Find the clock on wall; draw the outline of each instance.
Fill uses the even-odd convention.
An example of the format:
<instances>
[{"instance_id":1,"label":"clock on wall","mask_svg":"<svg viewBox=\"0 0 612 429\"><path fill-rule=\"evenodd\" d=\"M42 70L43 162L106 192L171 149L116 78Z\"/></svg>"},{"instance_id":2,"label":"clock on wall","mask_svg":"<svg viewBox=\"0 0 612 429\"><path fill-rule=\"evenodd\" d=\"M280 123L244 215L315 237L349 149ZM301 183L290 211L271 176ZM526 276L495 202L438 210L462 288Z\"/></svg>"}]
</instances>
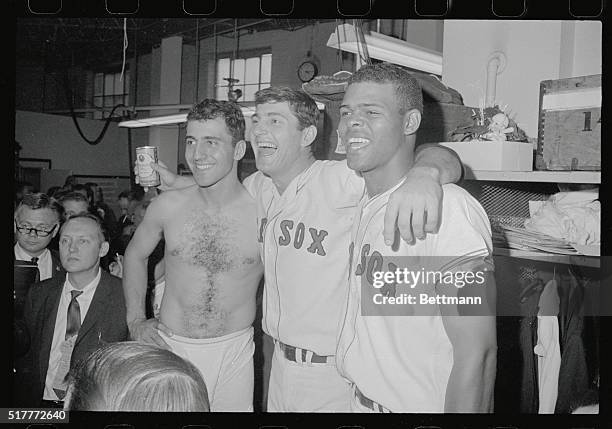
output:
<instances>
[{"instance_id":1,"label":"clock on wall","mask_svg":"<svg viewBox=\"0 0 612 429\"><path fill-rule=\"evenodd\" d=\"M304 60L299 66L297 72L298 76L301 81L305 83L311 81L318 73L318 68L315 62L311 60Z\"/></svg>"}]
</instances>

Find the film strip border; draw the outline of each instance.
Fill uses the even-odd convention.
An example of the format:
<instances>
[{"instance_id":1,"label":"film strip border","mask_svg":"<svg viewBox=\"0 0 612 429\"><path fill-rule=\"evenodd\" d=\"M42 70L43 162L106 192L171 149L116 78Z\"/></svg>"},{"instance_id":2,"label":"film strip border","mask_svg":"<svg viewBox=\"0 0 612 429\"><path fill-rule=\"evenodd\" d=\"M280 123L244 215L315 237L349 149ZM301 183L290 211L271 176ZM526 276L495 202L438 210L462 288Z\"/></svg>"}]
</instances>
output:
<instances>
[{"instance_id":1,"label":"film strip border","mask_svg":"<svg viewBox=\"0 0 612 429\"><path fill-rule=\"evenodd\" d=\"M263 16L283 18L307 17L312 18L381 18L400 15L404 18L462 19L594 19L602 17L604 10L604 0L562 0L554 2L531 0L416 0L403 1L383 0L257 0L253 1L235 0L179 0L171 1L135 0L12 0L15 4L15 12L19 16L53 15L65 17L107 16L170 17L185 17L230 16L238 18L244 17Z\"/></svg>"}]
</instances>

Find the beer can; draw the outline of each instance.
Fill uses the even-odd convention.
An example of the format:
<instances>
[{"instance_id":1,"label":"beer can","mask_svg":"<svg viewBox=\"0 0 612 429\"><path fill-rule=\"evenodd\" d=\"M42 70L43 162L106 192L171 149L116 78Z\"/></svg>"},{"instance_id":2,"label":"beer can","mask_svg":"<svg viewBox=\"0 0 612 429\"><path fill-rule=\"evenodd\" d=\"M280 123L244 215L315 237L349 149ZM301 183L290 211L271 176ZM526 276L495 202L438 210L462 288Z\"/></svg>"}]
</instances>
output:
<instances>
[{"instance_id":1,"label":"beer can","mask_svg":"<svg viewBox=\"0 0 612 429\"><path fill-rule=\"evenodd\" d=\"M144 187L155 187L161 184L159 175L150 165L150 163L157 163L158 160L157 147L153 146L136 147L136 161L138 169L139 184Z\"/></svg>"}]
</instances>

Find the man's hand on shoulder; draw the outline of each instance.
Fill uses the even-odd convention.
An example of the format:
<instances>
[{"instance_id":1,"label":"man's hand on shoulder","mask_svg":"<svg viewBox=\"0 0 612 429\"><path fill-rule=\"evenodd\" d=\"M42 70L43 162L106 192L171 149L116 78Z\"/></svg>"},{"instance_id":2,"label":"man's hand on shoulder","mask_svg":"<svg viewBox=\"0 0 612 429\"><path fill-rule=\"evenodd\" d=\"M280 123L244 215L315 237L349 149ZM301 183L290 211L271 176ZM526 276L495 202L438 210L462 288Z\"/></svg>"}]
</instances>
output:
<instances>
[{"instance_id":1,"label":"man's hand on shoulder","mask_svg":"<svg viewBox=\"0 0 612 429\"><path fill-rule=\"evenodd\" d=\"M131 339L142 343L155 345L165 349L170 350L169 346L159 334L158 330L163 332L166 335L170 337L173 335L172 331L157 319L155 317L150 319L138 319L128 323L128 326Z\"/></svg>"},{"instance_id":2,"label":"man's hand on shoulder","mask_svg":"<svg viewBox=\"0 0 612 429\"><path fill-rule=\"evenodd\" d=\"M397 227L403 240L409 244L414 244L416 238L423 240L427 233L436 233L439 225L443 192L438 176L438 170L434 168L414 166L407 174L405 182L390 195L384 219L384 238L387 245L393 245Z\"/></svg>"}]
</instances>

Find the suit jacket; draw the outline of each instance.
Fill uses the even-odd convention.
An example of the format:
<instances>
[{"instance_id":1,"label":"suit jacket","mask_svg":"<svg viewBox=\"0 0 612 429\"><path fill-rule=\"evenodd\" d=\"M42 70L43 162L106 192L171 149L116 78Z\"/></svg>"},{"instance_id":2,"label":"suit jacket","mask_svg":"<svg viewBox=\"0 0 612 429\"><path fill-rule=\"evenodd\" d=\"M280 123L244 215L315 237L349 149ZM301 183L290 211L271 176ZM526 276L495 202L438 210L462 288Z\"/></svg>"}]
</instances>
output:
<instances>
[{"instance_id":1,"label":"suit jacket","mask_svg":"<svg viewBox=\"0 0 612 429\"><path fill-rule=\"evenodd\" d=\"M14 340L13 347L14 357L18 359L29 349L30 341L28 332L25 326L25 322L22 316L23 310L23 299L19 299L15 301L14 322ZM65 272L61 264L59 253L55 250L49 248L52 262L51 277L65 276Z\"/></svg>"},{"instance_id":2,"label":"suit jacket","mask_svg":"<svg viewBox=\"0 0 612 429\"><path fill-rule=\"evenodd\" d=\"M55 277L60 275L65 272L63 269L58 251L54 249L49 249L51 254L52 262L52 277Z\"/></svg>"},{"instance_id":3,"label":"suit jacket","mask_svg":"<svg viewBox=\"0 0 612 429\"><path fill-rule=\"evenodd\" d=\"M31 288L26 299L24 314L25 325L29 333L31 344L24 358L15 383L16 406L29 407L38 407L43 396L58 307L65 279L65 274L36 284ZM72 354L70 366L73 368L103 344L127 340L126 310L121 280L102 270L100 280L78 334Z\"/></svg>"}]
</instances>

